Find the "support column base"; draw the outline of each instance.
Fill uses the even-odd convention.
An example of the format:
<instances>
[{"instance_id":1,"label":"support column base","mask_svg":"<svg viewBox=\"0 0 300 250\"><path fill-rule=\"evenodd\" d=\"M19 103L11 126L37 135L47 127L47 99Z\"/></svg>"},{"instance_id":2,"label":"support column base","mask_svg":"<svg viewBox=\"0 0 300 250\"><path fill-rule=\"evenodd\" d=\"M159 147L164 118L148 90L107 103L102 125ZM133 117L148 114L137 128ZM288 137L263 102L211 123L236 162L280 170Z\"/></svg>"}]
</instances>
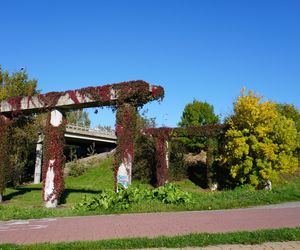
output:
<instances>
[{"instance_id":1,"label":"support column base","mask_svg":"<svg viewBox=\"0 0 300 250\"><path fill-rule=\"evenodd\" d=\"M56 200L44 202L44 206L47 208L56 208L58 204L58 200L56 198Z\"/></svg>"}]
</instances>

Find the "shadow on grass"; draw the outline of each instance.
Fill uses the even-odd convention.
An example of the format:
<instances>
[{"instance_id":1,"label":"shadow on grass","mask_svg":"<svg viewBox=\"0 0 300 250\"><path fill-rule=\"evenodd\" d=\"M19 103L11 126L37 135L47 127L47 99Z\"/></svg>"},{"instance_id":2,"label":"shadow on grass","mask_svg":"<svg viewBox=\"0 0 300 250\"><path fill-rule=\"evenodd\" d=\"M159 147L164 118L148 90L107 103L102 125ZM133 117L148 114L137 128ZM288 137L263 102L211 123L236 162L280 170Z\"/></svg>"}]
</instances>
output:
<instances>
[{"instance_id":1,"label":"shadow on grass","mask_svg":"<svg viewBox=\"0 0 300 250\"><path fill-rule=\"evenodd\" d=\"M99 192L99 190L80 189L72 189L66 188L61 196L60 200L60 204L65 204L66 202L67 197L72 193L82 193L83 195L86 194L98 194Z\"/></svg>"},{"instance_id":2,"label":"shadow on grass","mask_svg":"<svg viewBox=\"0 0 300 250\"><path fill-rule=\"evenodd\" d=\"M41 194L42 192L42 188L40 187L30 187L23 186L19 187L15 187L13 192L10 193L6 195L4 195L3 199L4 201L8 201L13 199L17 197L33 191L40 191ZM60 204L65 204L66 202L67 197L72 193L82 193L83 195L86 194L97 194L99 193L99 189L98 191L94 190L82 189L74 189L66 188L63 192L63 193L60 199Z\"/></svg>"},{"instance_id":3,"label":"shadow on grass","mask_svg":"<svg viewBox=\"0 0 300 250\"><path fill-rule=\"evenodd\" d=\"M23 186L25 187L16 187L12 189L16 190L8 194L3 197L5 201L10 200L18 196L23 195L26 193L33 191L35 191L40 190L41 192L41 188L39 187L27 187Z\"/></svg>"},{"instance_id":4,"label":"shadow on grass","mask_svg":"<svg viewBox=\"0 0 300 250\"><path fill-rule=\"evenodd\" d=\"M205 189L208 187L207 174L207 167L205 164L199 163L200 164L196 164L188 166L187 170L188 174L188 178L195 184L203 189Z\"/></svg>"}]
</instances>

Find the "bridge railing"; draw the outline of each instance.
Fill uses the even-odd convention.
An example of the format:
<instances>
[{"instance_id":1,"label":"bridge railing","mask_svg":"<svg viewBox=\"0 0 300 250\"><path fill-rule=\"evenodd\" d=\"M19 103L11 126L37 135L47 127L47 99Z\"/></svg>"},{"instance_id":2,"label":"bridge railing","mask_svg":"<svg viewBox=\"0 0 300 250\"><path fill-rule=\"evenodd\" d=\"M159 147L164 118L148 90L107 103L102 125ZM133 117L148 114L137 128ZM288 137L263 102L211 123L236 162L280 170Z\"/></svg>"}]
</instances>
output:
<instances>
[{"instance_id":1,"label":"bridge railing","mask_svg":"<svg viewBox=\"0 0 300 250\"><path fill-rule=\"evenodd\" d=\"M68 124L67 127L67 129L70 129L80 131L84 131L91 132L97 134L103 134L111 136L115 136L115 131L110 129L108 129L104 127L92 128L81 126L80 126L73 124Z\"/></svg>"}]
</instances>

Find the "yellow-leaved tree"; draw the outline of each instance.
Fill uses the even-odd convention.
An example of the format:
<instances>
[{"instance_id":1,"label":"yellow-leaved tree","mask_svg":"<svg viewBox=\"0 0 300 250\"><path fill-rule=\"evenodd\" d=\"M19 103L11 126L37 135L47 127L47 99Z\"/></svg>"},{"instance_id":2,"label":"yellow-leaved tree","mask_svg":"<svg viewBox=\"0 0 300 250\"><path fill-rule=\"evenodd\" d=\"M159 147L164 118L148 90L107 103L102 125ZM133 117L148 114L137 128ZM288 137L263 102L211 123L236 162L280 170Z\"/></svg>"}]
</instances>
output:
<instances>
[{"instance_id":1,"label":"yellow-leaved tree","mask_svg":"<svg viewBox=\"0 0 300 250\"><path fill-rule=\"evenodd\" d=\"M275 180L279 173L286 173L295 171L298 166L298 161L294 151L297 147L297 130L294 121L280 114L277 109L276 104L269 101L264 101L262 97L257 95L250 91L246 94L243 88L241 95L237 99L234 105L234 113L227 121L228 129L225 135L225 142L224 151L220 159L223 164L230 168L230 174L237 184L250 184L256 187L263 185L269 180Z\"/></svg>"}]
</instances>

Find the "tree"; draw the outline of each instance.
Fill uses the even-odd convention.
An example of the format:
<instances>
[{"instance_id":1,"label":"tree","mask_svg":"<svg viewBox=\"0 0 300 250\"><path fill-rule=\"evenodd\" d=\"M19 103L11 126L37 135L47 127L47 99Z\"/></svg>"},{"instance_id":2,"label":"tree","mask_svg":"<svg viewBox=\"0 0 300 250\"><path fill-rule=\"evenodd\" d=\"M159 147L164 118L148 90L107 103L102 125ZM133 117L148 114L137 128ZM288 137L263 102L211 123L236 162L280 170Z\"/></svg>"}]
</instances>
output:
<instances>
[{"instance_id":1,"label":"tree","mask_svg":"<svg viewBox=\"0 0 300 250\"><path fill-rule=\"evenodd\" d=\"M211 124L215 124L219 123L219 118L218 116L214 114L214 110L213 106L206 102L202 102L197 100L194 100L193 102L186 105L183 112L181 119L181 120L178 125L182 127L193 126Z\"/></svg>"},{"instance_id":2,"label":"tree","mask_svg":"<svg viewBox=\"0 0 300 250\"><path fill-rule=\"evenodd\" d=\"M80 110L76 110L72 111L66 113L66 118L68 122L68 123L73 124L78 126L89 127L90 127L91 122L89 118L89 114L81 109Z\"/></svg>"},{"instance_id":3,"label":"tree","mask_svg":"<svg viewBox=\"0 0 300 250\"><path fill-rule=\"evenodd\" d=\"M285 103L283 104L277 104L277 109L281 115L285 116L285 117L293 120L294 121L298 132L300 132L300 115L299 111L294 105Z\"/></svg>"},{"instance_id":4,"label":"tree","mask_svg":"<svg viewBox=\"0 0 300 250\"><path fill-rule=\"evenodd\" d=\"M281 115L277 110L276 104L269 101L263 101L261 96L257 96L250 90L246 96L243 89L242 95L238 97L234 105L234 113L226 122L228 129L225 135L225 145L223 154L220 159L226 166L230 168L230 174L237 184L250 184L256 187L263 185L269 180L273 180L277 177L279 173L286 173L295 171L298 165L294 152L297 146L297 130L293 121Z\"/></svg>"},{"instance_id":5,"label":"tree","mask_svg":"<svg viewBox=\"0 0 300 250\"><path fill-rule=\"evenodd\" d=\"M40 91L37 90L37 80L35 79L28 79L28 75L26 71L20 71L14 72L10 75L8 71L3 71L1 65L0 66L0 101L6 99L10 97L23 96L31 96L36 94Z\"/></svg>"},{"instance_id":6,"label":"tree","mask_svg":"<svg viewBox=\"0 0 300 250\"><path fill-rule=\"evenodd\" d=\"M137 126L136 124L137 130L139 130L147 128L155 128L156 126L156 118L154 117L147 117L148 109L144 109L141 114L139 112L137 115Z\"/></svg>"},{"instance_id":7,"label":"tree","mask_svg":"<svg viewBox=\"0 0 300 250\"><path fill-rule=\"evenodd\" d=\"M11 181L15 184L19 184L22 180L24 176L24 171L30 161L29 156L34 150L40 126L36 121L39 120L38 116L30 115L14 118L14 122L10 128L10 145L9 157L5 167L8 173L7 175L0 175L1 182L6 184L1 186L5 188L7 182ZM30 96L38 94L37 85L37 80L33 79L29 79L26 71L22 71L14 72L10 75L8 71L3 71L0 65L0 101L9 98L19 96ZM31 161L32 165L34 165L34 161Z\"/></svg>"},{"instance_id":8,"label":"tree","mask_svg":"<svg viewBox=\"0 0 300 250\"><path fill-rule=\"evenodd\" d=\"M300 162L300 115L299 111L294 105L284 103L286 104L277 104L277 108L280 114L294 121L298 134L297 138L298 142L298 145L295 153L298 158L298 166Z\"/></svg>"}]
</instances>

